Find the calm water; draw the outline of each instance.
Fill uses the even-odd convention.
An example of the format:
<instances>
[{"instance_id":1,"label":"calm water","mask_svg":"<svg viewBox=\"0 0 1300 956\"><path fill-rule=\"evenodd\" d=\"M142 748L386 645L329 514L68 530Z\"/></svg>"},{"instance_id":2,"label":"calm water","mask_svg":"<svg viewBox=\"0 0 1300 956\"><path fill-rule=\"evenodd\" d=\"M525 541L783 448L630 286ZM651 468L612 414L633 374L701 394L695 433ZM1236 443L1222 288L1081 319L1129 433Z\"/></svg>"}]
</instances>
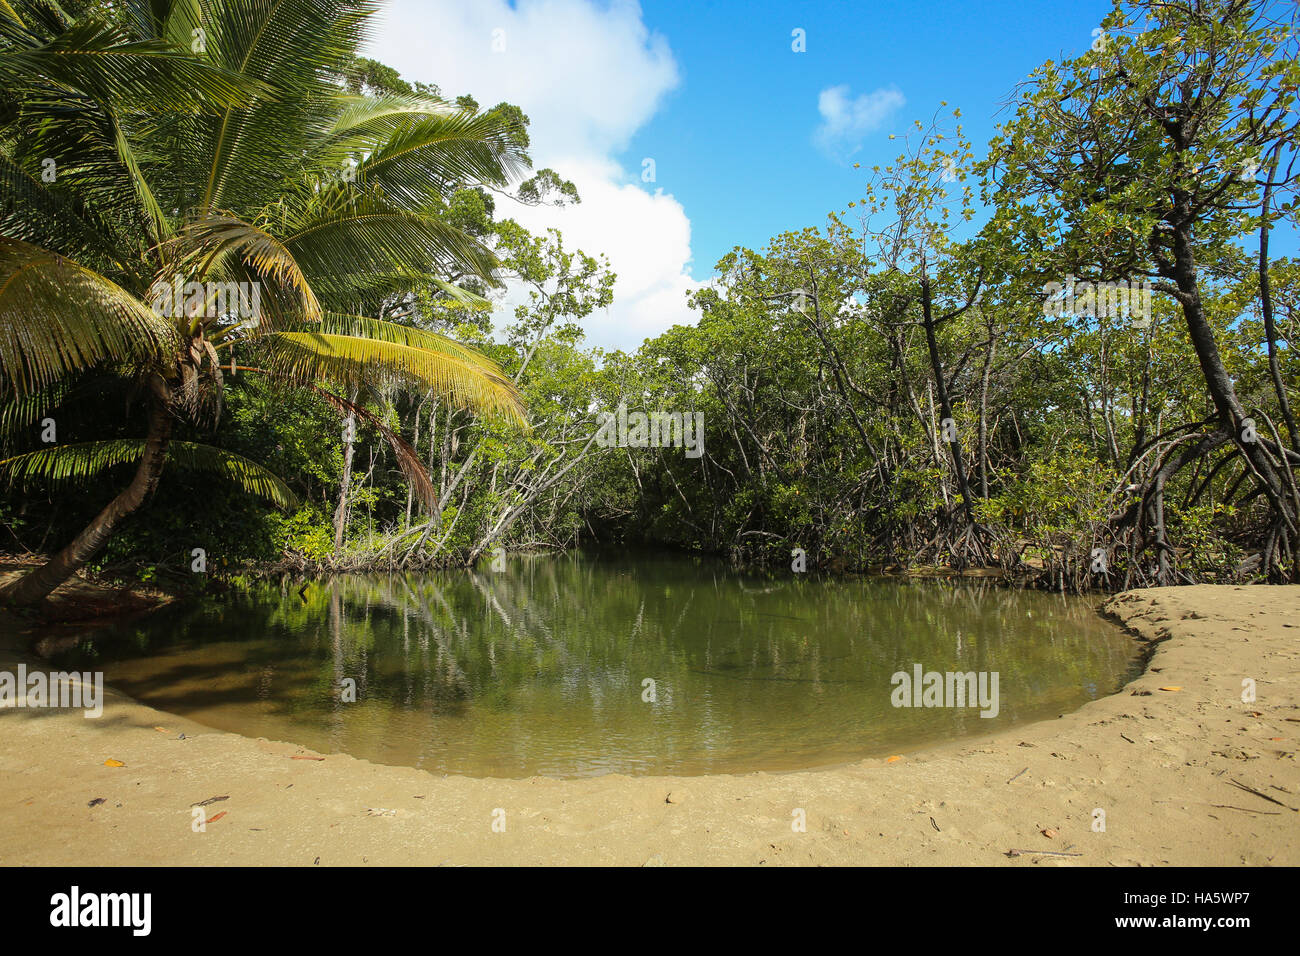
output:
<instances>
[{"instance_id":1,"label":"calm water","mask_svg":"<svg viewBox=\"0 0 1300 956\"><path fill-rule=\"evenodd\" d=\"M496 776L735 772L794 769L882 754L1061 714L1118 689L1138 668L1136 643L1099 617L1089 601L970 585L742 575L709 561L675 557L608 559L574 556L511 559L509 571L340 578L296 587L271 584L92 635L58 664L102 668L109 683L146 702L221 729L437 771ZM920 663L926 671L998 671L999 716L981 719L978 708L894 708L890 676ZM348 680L355 681L356 702L343 701ZM647 701L646 679L654 680L654 701Z\"/></svg>"}]
</instances>

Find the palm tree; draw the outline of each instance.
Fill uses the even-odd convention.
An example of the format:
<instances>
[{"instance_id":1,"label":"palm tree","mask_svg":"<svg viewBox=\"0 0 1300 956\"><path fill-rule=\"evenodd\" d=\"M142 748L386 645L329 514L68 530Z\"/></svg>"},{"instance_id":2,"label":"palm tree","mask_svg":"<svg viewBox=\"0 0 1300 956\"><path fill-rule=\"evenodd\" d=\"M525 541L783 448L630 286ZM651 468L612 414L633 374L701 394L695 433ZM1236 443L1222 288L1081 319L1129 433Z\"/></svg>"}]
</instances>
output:
<instances>
[{"instance_id":1,"label":"palm tree","mask_svg":"<svg viewBox=\"0 0 1300 956\"><path fill-rule=\"evenodd\" d=\"M120 463L136 461L134 478L66 548L0 593L9 604L40 602L100 550L122 519L140 507L158 484L165 464L214 470L283 505L292 498L281 481L254 463L209 446L171 441L175 421L214 422L221 409L223 369L261 372L291 387L313 389L346 415L359 415L381 428L418 493L432 501L432 485L410 449L351 396L383 384L435 389L467 409L524 421L519 395L497 366L480 353L442 335L381 320L384 306L432 283L450 296L468 297L435 276L468 274L491 279L496 259L477 240L447 225L443 212L452 190L466 183L504 184L528 165L510 121L422 97L349 95L340 77L362 42L373 0L129 0L114 7L80 0L0 0L0 386L6 426L37 422L71 379L90 370L128 377L142 397L148 424L143 439L48 447L1 463L11 476L82 480Z\"/></svg>"}]
</instances>

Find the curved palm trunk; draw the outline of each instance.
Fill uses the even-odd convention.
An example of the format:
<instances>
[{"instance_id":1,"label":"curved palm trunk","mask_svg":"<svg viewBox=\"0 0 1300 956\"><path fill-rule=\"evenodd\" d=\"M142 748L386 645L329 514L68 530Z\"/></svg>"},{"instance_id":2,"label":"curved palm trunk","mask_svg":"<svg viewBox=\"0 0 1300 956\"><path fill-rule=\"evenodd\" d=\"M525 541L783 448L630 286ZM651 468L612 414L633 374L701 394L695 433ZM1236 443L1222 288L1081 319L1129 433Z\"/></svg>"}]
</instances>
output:
<instances>
[{"instance_id":1,"label":"curved palm trunk","mask_svg":"<svg viewBox=\"0 0 1300 956\"><path fill-rule=\"evenodd\" d=\"M149 421L145 452L128 487L110 502L77 537L44 565L27 574L0 592L0 603L12 605L32 605L42 601L100 551L120 522L140 507L154 490L162 473L171 434L172 420L165 403L166 387L157 382L149 403Z\"/></svg>"}]
</instances>

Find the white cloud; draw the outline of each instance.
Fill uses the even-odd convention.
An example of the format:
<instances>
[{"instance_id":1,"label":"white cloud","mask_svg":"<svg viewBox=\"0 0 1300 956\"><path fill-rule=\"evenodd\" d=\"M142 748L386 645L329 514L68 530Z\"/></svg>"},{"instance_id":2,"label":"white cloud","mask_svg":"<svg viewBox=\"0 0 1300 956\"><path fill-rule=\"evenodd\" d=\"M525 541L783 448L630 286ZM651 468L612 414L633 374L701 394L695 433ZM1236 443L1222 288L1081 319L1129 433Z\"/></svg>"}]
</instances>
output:
<instances>
[{"instance_id":1,"label":"white cloud","mask_svg":"<svg viewBox=\"0 0 1300 956\"><path fill-rule=\"evenodd\" d=\"M499 215L512 216L536 233L554 225L563 232L566 248L606 255L618 276L614 306L584 322L590 344L628 348L676 323L693 323L698 317L686 307L684 292L699 285L690 276L690 223L684 209L671 195L646 193L612 158L651 117L678 82L677 66L666 39L647 30L638 3L627 0L601 4L587 0L519 0L515 7L501 0L395 0L384 8L383 19L367 54L399 70L408 79L436 83L448 98L468 92L485 107L504 101L519 105L530 118L531 153L537 167L551 167L576 184L583 203L566 209L520 207L506 201L498 204Z\"/></svg>"},{"instance_id":2,"label":"white cloud","mask_svg":"<svg viewBox=\"0 0 1300 956\"><path fill-rule=\"evenodd\" d=\"M822 90L818 99L818 109L823 121L814 135L815 142L827 153L842 159L856 152L867 134L879 128L906 102L903 94L895 88L883 88L851 98L849 85L839 85Z\"/></svg>"}]
</instances>

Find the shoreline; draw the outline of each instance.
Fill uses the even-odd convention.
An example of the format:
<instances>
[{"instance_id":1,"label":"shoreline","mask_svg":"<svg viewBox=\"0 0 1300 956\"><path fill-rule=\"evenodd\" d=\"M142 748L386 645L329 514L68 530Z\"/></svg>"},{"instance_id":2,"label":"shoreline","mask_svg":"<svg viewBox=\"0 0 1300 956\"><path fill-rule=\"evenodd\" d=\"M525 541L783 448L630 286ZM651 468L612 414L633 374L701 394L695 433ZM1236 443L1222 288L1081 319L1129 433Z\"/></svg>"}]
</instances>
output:
<instances>
[{"instance_id":1,"label":"shoreline","mask_svg":"<svg viewBox=\"0 0 1300 956\"><path fill-rule=\"evenodd\" d=\"M0 710L0 865L471 865L475 864L756 865L1295 865L1300 862L1300 772L1295 759L1300 707L1295 689L1300 670L1300 586L1195 586L1125 592L1106 601L1102 611L1151 648L1145 671L1120 691L1061 717L933 746L895 760L875 758L813 770L685 777L472 778L390 766L214 730L136 702L107 686L103 717L90 721L73 711ZM40 661L11 647L0 647L0 670ZM205 832L194 832L192 805L215 798ZM1241 703L1241 679L1255 679L1258 701ZM1093 829L1096 809L1105 811L1105 832ZM806 831L793 830L802 809Z\"/></svg>"}]
</instances>

